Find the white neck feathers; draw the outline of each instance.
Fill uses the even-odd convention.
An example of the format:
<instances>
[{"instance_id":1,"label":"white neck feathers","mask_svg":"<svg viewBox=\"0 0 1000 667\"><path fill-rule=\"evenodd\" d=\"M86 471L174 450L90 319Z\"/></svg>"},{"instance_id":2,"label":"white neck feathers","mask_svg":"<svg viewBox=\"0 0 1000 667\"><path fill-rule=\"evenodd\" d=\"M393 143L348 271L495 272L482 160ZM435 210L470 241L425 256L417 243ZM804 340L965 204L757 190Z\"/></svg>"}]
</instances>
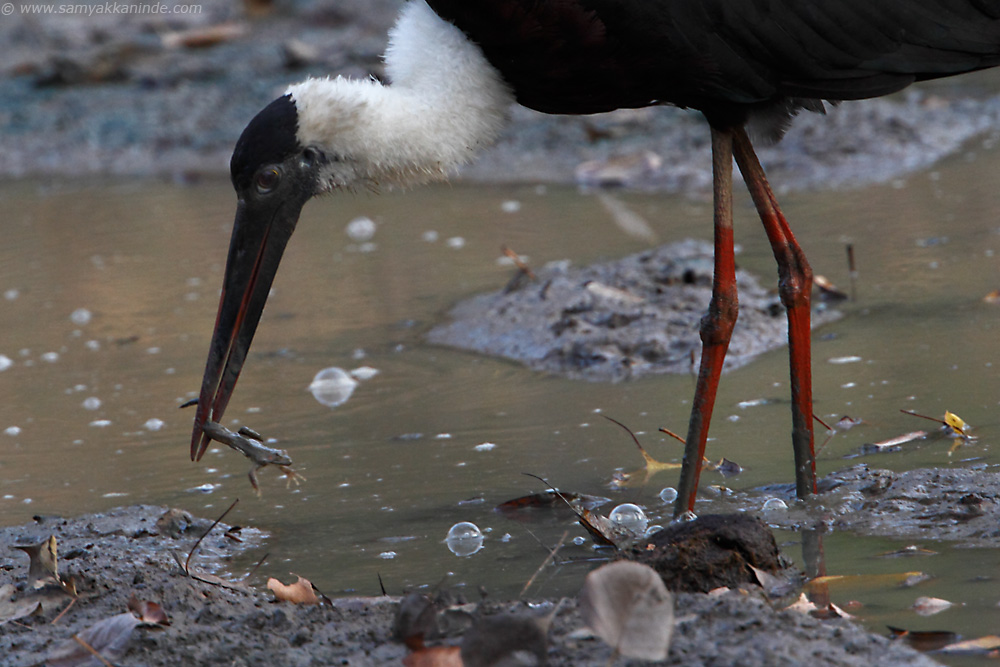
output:
<instances>
[{"instance_id":1,"label":"white neck feathers","mask_svg":"<svg viewBox=\"0 0 1000 667\"><path fill-rule=\"evenodd\" d=\"M406 4L393 28L385 58L391 87L375 81L338 78L309 79L287 89L297 107L299 143L316 146L341 162L339 174L330 174L330 187L341 185L406 185L442 179L494 142L506 122L508 109L514 98L511 91L480 51L458 28L437 16L423 0L412 0Z\"/></svg>"}]
</instances>

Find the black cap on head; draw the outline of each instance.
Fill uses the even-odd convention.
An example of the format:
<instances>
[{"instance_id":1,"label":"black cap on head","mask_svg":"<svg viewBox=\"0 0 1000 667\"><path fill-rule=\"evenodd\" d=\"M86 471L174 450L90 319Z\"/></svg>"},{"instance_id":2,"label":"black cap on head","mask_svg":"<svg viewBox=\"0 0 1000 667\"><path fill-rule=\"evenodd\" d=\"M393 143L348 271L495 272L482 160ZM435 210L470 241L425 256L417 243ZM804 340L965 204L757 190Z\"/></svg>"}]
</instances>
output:
<instances>
[{"instance_id":1,"label":"black cap on head","mask_svg":"<svg viewBox=\"0 0 1000 667\"><path fill-rule=\"evenodd\" d=\"M243 131L235 147L230 164L232 181L238 192L248 186L256 170L263 164L279 163L301 149L297 137L298 120L296 106L290 95L286 94L270 103L255 116Z\"/></svg>"}]
</instances>

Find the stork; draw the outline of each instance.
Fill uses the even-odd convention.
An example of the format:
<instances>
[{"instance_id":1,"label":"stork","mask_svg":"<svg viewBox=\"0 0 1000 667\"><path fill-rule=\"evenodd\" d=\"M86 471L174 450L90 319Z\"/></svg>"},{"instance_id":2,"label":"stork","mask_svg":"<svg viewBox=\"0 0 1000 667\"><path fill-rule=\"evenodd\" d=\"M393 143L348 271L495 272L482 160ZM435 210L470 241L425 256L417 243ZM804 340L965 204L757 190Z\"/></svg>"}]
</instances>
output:
<instances>
[{"instance_id":1,"label":"stork","mask_svg":"<svg viewBox=\"0 0 1000 667\"><path fill-rule=\"evenodd\" d=\"M1000 65L1000 3L995 0L409 0L390 33L384 64L390 82L315 77L294 85L252 119L239 138L231 160L231 175L238 201L220 302L190 442L192 460L200 459L211 440L202 425L222 419L245 360L280 259L306 201L318 194L442 181L498 138L513 103L551 114L582 114L668 104L701 111L711 131L714 209L714 273L712 298L699 330L703 345L674 515L692 510L719 378L737 312L732 220L732 164L734 159L745 180L777 261L780 299L787 310L796 491L801 499L816 491L810 355L811 269L778 205L748 137L777 141L797 112L824 110L824 103L869 98L896 92L912 83Z\"/></svg>"}]
</instances>

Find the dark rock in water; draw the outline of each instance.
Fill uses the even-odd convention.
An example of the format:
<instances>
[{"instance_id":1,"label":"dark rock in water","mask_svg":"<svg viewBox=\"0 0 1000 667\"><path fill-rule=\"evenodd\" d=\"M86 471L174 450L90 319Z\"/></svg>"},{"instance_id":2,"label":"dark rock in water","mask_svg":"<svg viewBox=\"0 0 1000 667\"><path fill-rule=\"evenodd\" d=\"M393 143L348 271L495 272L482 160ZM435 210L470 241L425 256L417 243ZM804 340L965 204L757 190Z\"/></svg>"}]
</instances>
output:
<instances>
[{"instance_id":1,"label":"dark rock in water","mask_svg":"<svg viewBox=\"0 0 1000 667\"><path fill-rule=\"evenodd\" d=\"M705 241L688 240L652 249L614 261L583 268L550 267L537 272L537 279L514 289L477 296L456 306L450 314L451 322L434 328L428 335L429 342L516 360L534 369L578 379L606 381L666 372L689 373L695 370L701 347L699 328L710 299L713 268L713 247ZM757 279L744 271L737 271L740 311L724 368L740 367L762 353L787 343L787 324L778 295L761 287ZM814 311L814 325L824 324L839 317L839 313L820 307Z\"/></svg>"},{"instance_id":2,"label":"dark rock in water","mask_svg":"<svg viewBox=\"0 0 1000 667\"><path fill-rule=\"evenodd\" d=\"M706 592L721 587L735 588L743 584L757 584L757 579L749 565L773 574L782 569L779 551L771 531L757 518L742 514L720 515L705 515L693 521L671 525L653 534L648 541L634 545L626 555L630 559L650 566L659 573L669 590L685 592Z\"/></svg>"}]
</instances>

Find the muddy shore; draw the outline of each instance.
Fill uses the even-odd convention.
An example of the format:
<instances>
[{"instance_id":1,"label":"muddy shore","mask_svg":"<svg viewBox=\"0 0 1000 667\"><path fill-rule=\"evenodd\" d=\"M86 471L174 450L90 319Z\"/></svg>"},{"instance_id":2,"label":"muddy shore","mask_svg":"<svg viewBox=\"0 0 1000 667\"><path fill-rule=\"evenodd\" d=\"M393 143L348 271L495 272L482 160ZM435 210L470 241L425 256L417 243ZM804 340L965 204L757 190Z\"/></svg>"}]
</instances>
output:
<instances>
[{"instance_id":1,"label":"muddy shore","mask_svg":"<svg viewBox=\"0 0 1000 667\"><path fill-rule=\"evenodd\" d=\"M343 598L321 606L276 602L260 578L227 571L227 563L242 551L265 552L266 536L243 527L234 540L229 526L217 526L191 560L190 577L182 570L195 541L212 523L174 511L165 521L165 507L135 506L77 518L39 517L29 524L0 529L0 570L4 571L0 623L8 618L11 601L39 602L32 613L0 625L0 652L11 667L53 664L60 651L74 647L73 635L126 611L130 597L159 604L169 617L170 626L139 627L126 634L116 665L347 665L357 666L398 664L410 651L392 636L401 591L379 598ZM714 594L676 594L673 638L665 664L686 665L932 665L937 663L900 642L872 634L847 619L820 620L768 600L761 591L750 588ZM548 634L548 665L608 665L612 650L584 628L576 599L561 602ZM41 543L50 536L57 537L60 577L75 582L76 599L58 589L31 590L27 555L12 547ZM533 600L528 603L482 601L472 614L492 616L510 612L548 614L559 601ZM459 645L461 635L434 640L435 645ZM615 664L647 664L619 659Z\"/></svg>"}]
</instances>

